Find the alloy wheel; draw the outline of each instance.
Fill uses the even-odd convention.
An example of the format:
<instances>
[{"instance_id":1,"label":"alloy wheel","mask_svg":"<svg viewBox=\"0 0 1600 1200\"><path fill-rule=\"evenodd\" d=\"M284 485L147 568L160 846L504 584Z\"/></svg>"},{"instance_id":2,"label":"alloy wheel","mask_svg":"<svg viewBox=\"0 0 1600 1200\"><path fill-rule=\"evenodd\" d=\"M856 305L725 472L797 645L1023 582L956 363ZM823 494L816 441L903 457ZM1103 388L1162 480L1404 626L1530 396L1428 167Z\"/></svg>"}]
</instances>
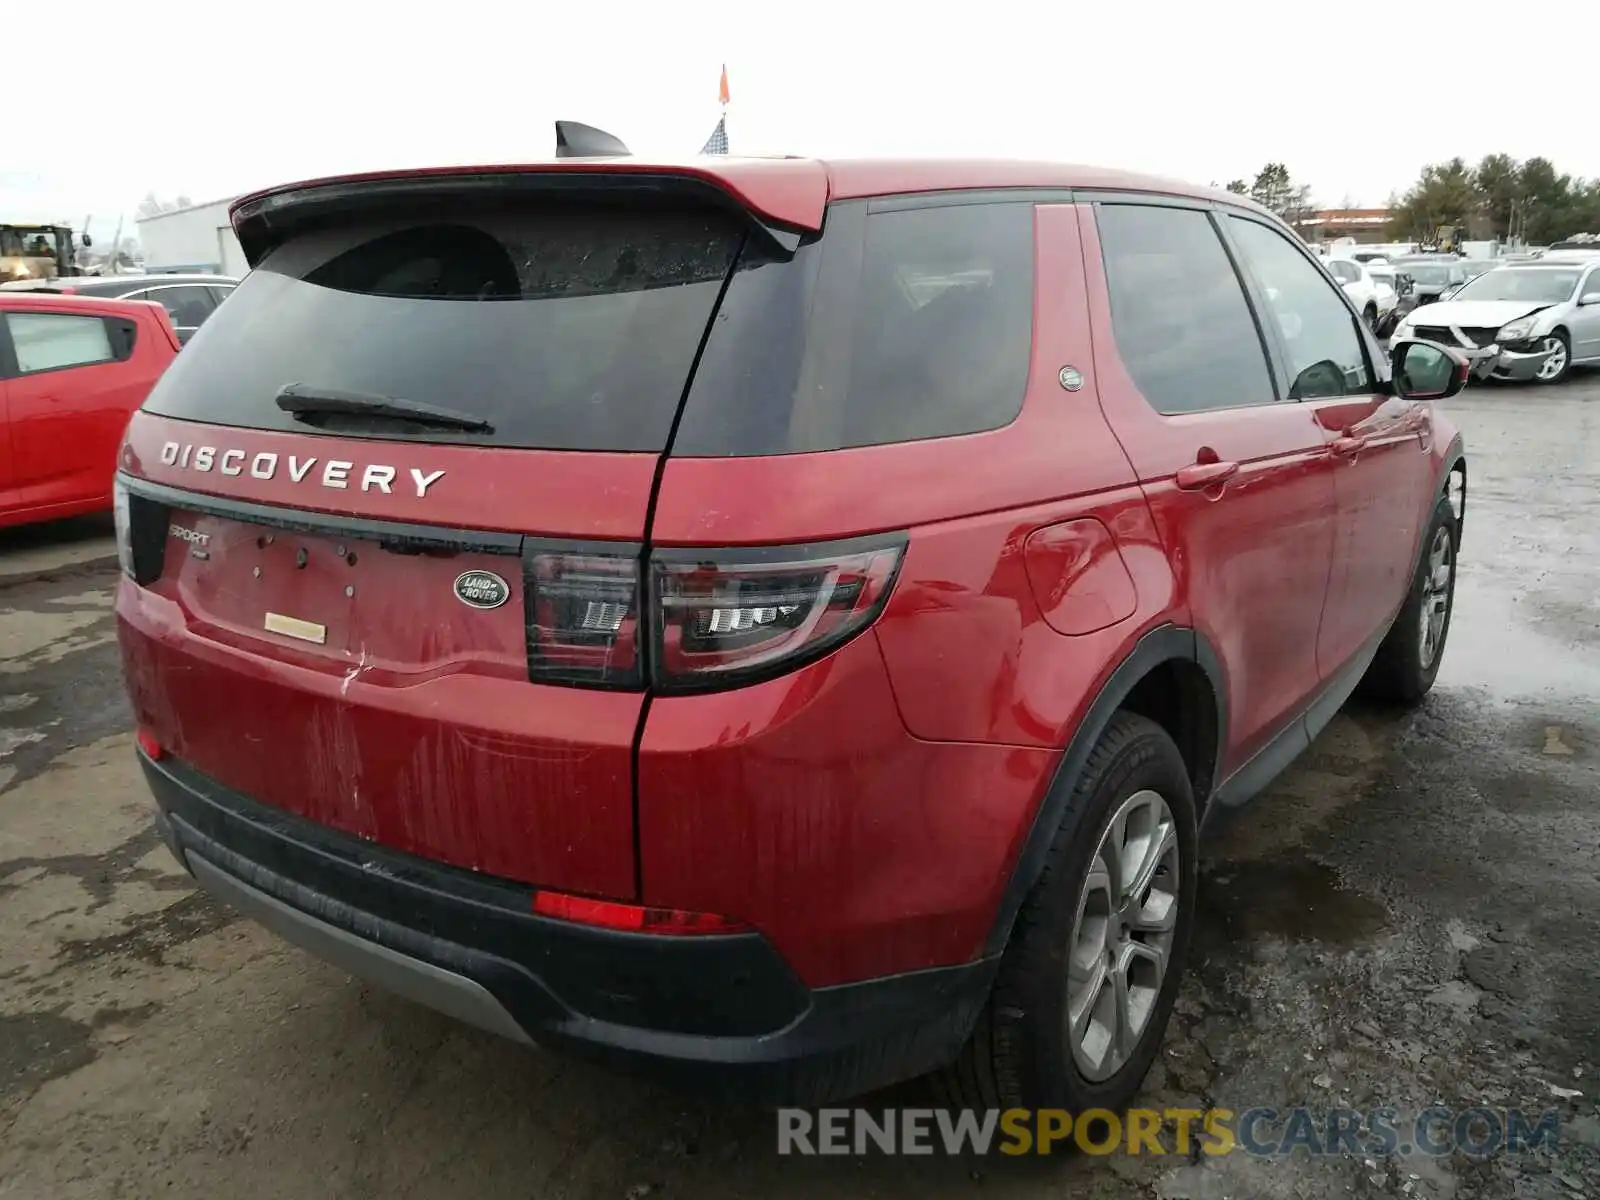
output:
<instances>
[{"instance_id":1,"label":"alloy wheel","mask_svg":"<svg viewBox=\"0 0 1600 1200\"><path fill-rule=\"evenodd\" d=\"M1068 961L1067 1034L1077 1068L1091 1083L1108 1079L1133 1055L1155 1011L1169 964L1179 908L1180 864L1176 825L1170 806L1158 792L1146 789L1129 796L1114 813L1095 852L1078 903Z\"/></svg>"},{"instance_id":2,"label":"alloy wheel","mask_svg":"<svg viewBox=\"0 0 1600 1200\"><path fill-rule=\"evenodd\" d=\"M1450 587L1454 566L1451 538L1448 528L1441 526L1436 532L1430 547L1423 583L1421 616L1419 630L1421 665L1425 670L1431 667L1439 651L1444 634L1451 593Z\"/></svg>"},{"instance_id":3,"label":"alloy wheel","mask_svg":"<svg viewBox=\"0 0 1600 1200\"><path fill-rule=\"evenodd\" d=\"M1567 347L1559 337L1549 336L1543 340L1542 349L1548 353L1548 357L1538 370L1538 379L1547 381L1557 378L1566 368L1568 356Z\"/></svg>"}]
</instances>

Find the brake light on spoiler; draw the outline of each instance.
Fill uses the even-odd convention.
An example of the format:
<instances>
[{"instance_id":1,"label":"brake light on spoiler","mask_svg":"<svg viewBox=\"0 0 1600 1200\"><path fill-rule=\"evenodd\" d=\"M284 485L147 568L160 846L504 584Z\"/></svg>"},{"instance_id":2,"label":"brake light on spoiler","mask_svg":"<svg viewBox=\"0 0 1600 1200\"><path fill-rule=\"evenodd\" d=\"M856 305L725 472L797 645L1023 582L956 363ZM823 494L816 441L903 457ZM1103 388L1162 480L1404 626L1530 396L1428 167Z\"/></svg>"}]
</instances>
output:
<instances>
[{"instance_id":1,"label":"brake light on spoiler","mask_svg":"<svg viewBox=\"0 0 1600 1200\"><path fill-rule=\"evenodd\" d=\"M751 683L783 673L830 652L870 625L882 610L897 575L905 547L903 534L782 548L662 549L650 553L642 580L639 557L584 547L575 550L531 543L524 555L529 673L533 681L628 689L645 686L666 694L705 691Z\"/></svg>"}]
</instances>

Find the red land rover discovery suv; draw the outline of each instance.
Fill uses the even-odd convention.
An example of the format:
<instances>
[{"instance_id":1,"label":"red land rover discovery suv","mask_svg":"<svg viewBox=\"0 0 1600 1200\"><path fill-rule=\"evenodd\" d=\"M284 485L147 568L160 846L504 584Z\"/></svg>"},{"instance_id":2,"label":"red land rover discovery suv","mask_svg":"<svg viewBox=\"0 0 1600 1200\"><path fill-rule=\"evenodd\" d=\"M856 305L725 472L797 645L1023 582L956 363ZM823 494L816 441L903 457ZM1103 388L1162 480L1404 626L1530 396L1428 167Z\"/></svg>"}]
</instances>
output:
<instances>
[{"instance_id":1,"label":"red land rover discovery suv","mask_svg":"<svg viewBox=\"0 0 1600 1200\"><path fill-rule=\"evenodd\" d=\"M141 759L168 843L198 882L295 942L414 999L508 1036L792 1100L817 1101L949 1065L967 1103L1117 1106L1129 1099L1155 1054L1177 987L1193 918L1200 822L1256 792L1308 744L1357 685L1409 702L1430 688L1447 634L1466 483L1461 436L1430 402L1460 389L1466 365L1440 346L1405 341L1386 358L1334 281L1283 224L1240 197L1115 172L1017 163L702 160L688 166L570 159L543 165L375 175L283 187L239 201L233 221L253 270L172 365L128 430L117 491L124 569L116 610Z\"/></svg>"}]
</instances>

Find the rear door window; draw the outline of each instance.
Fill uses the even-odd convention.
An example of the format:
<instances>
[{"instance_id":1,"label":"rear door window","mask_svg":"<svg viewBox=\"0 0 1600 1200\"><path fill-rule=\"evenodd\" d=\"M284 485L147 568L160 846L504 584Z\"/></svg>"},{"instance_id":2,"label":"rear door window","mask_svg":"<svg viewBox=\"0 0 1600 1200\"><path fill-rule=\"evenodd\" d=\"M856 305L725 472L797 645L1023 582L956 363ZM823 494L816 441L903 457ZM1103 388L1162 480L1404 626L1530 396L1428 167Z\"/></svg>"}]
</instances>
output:
<instances>
[{"instance_id":1,"label":"rear door window","mask_svg":"<svg viewBox=\"0 0 1600 1200\"><path fill-rule=\"evenodd\" d=\"M1141 394L1158 412L1168 415L1269 403L1276 399L1263 345L1239 278L1207 213L1197 210L1158 205L1106 204L1098 206L1096 216L1111 304L1113 333L1120 357Z\"/></svg>"},{"instance_id":2,"label":"rear door window","mask_svg":"<svg viewBox=\"0 0 1600 1200\"><path fill-rule=\"evenodd\" d=\"M1034 262L1033 205L1022 201L903 207L853 202L830 206L823 235L787 259L768 255L753 241L733 275L687 402L673 453L686 456L769 455L938 438L998 428L1017 418L1023 403L1031 356Z\"/></svg>"},{"instance_id":3,"label":"rear door window","mask_svg":"<svg viewBox=\"0 0 1600 1200\"><path fill-rule=\"evenodd\" d=\"M127 356L119 352L121 328L114 331L106 320L98 317L51 313L7 312L4 316L19 376L114 361Z\"/></svg>"},{"instance_id":4,"label":"rear door window","mask_svg":"<svg viewBox=\"0 0 1600 1200\"><path fill-rule=\"evenodd\" d=\"M159 286L143 294L138 298L160 302L166 309L173 325L180 335L190 334L211 315L215 305L210 289L201 285Z\"/></svg>"},{"instance_id":5,"label":"rear door window","mask_svg":"<svg viewBox=\"0 0 1600 1200\"><path fill-rule=\"evenodd\" d=\"M265 429L306 430L311 427L276 407L276 395L287 385L416 401L487 421L493 432L476 432L359 417L318 416L318 431L448 442L576 450L659 451L664 447L705 330L744 236L735 218L709 210L527 204L513 207L466 207L402 213L324 228L289 241L260 262L206 322L207 335L178 357L147 402L147 409L170 417Z\"/></svg>"}]
</instances>

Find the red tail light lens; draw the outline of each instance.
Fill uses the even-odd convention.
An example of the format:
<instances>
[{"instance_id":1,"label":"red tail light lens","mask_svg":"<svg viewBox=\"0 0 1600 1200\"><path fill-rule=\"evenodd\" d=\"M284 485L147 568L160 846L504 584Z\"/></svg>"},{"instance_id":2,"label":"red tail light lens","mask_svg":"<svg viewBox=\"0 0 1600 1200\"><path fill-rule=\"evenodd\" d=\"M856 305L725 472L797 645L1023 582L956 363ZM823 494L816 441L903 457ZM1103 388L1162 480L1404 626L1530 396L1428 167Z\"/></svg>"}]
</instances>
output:
<instances>
[{"instance_id":1,"label":"red tail light lens","mask_svg":"<svg viewBox=\"0 0 1600 1200\"><path fill-rule=\"evenodd\" d=\"M642 687L643 681L639 627L640 601L638 552L620 554L568 549L546 549L531 541L524 553L527 638L530 678L535 681L624 689Z\"/></svg>"},{"instance_id":2,"label":"red tail light lens","mask_svg":"<svg viewBox=\"0 0 1600 1200\"><path fill-rule=\"evenodd\" d=\"M113 483L113 506L115 538L119 563L124 573L132 579L135 575L131 522L131 500L127 487L119 478Z\"/></svg>"},{"instance_id":3,"label":"red tail light lens","mask_svg":"<svg viewBox=\"0 0 1600 1200\"><path fill-rule=\"evenodd\" d=\"M660 935L703 935L748 932L751 927L742 922L714 914L642 906L548 891L539 891L534 894L532 907L535 914L595 927Z\"/></svg>"},{"instance_id":4,"label":"red tail light lens","mask_svg":"<svg viewBox=\"0 0 1600 1200\"><path fill-rule=\"evenodd\" d=\"M636 690L648 682L658 692L691 692L737 686L784 673L830 652L873 622L892 589L906 544L904 535L878 536L846 542L783 547L719 549L657 549L649 558L648 596L641 584L638 547L594 547L529 540L523 553L529 676L535 682ZM650 634L648 671L643 637Z\"/></svg>"},{"instance_id":5,"label":"red tail light lens","mask_svg":"<svg viewBox=\"0 0 1600 1200\"><path fill-rule=\"evenodd\" d=\"M879 613L892 588L905 546L904 537L879 537L845 543L776 548L712 550L658 549L651 558L652 683L659 692L684 692L732 686L779 674L826 654L868 626Z\"/></svg>"}]
</instances>

